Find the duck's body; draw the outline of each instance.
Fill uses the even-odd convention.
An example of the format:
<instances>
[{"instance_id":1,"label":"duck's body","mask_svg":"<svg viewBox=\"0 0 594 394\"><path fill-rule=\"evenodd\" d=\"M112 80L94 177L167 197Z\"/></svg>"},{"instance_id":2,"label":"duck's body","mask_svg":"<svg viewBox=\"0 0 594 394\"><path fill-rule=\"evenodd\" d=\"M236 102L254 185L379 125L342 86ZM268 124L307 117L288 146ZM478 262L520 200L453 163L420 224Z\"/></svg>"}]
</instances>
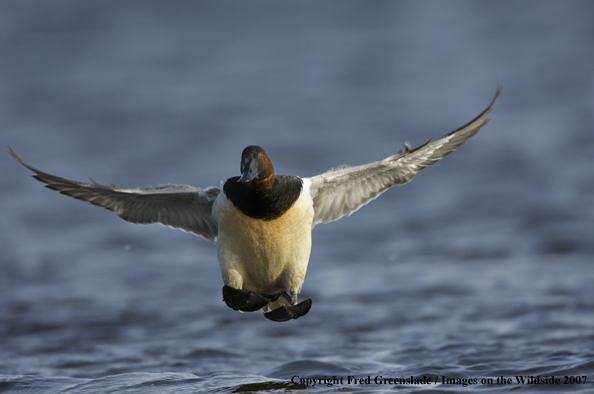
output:
<instances>
[{"instance_id":1,"label":"duck's body","mask_svg":"<svg viewBox=\"0 0 594 394\"><path fill-rule=\"evenodd\" d=\"M239 290L251 290L266 296L273 296L287 292L298 295L303 284L311 250L311 237L314 213L312 200L309 194L309 180L303 181L296 177L285 177L293 179L283 181L294 184L290 187L299 188L295 199L272 219L262 219L250 212L243 212L227 196L227 187L223 188L224 192L219 194L213 205L213 215L218 224L217 249L223 280L226 285ZM226 182L225 186L234 183L238 185L237 178L232 178ZM275 193L281 193L285 187L280 187ZM275 184L279 184L278 179Z\"/></svg>"},{"instance_id":2,"label":"duck's body","mask_svg":"<svg viewBox=\"0 0 594 394\"><path fill-rule=\"evenodd\" d=\"M304 281L311 249L311 231L316 224L331 222L354 212L392 186L408 183L418 171L440 160L478 132L489 120L484 118L492 109L499 92L499 88L489 107L471 122L439 139L412 150L407 143L405 150L380 161L353 167L341 167L310 178L276 175L267 154L259 146L249 146L242 152L241 176L228 179L221 188L211 187L204 189L183 185L171 185L144 189L123 189L74 181L47 174L25 164L9 149L14 158L34 172L36 179L47 184L48 188L111 210L127 221L140 224L158 223L191 232L216 243L221 272L224 284L223 297L228 306L238 311L272 310L264 315L273 321L284 321L305 315L311 307L311 298L298 304L298 297Z\"/></svg>"}]
</instances>

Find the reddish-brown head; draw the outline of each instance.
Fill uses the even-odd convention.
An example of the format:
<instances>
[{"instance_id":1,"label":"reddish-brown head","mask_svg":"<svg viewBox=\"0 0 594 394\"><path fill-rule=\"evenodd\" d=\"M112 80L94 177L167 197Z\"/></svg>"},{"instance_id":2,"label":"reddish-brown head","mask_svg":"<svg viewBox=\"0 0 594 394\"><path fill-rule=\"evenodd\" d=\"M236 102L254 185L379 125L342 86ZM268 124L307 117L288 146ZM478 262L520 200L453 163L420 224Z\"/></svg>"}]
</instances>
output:
<instances>
[{"instance_id":1,"label":"reddish-brown head","mask_svg":"<svg viewBox=\"0 0 594 394\"><path fill-rule=\"evenodd\" d=\"M238 180L238 182L247 183L250 188L257 190L267 190L271 188L274 183L274 169L265 151L260 146L249 146L243 149L240 166L241 176Z\"/></svg>"}]
</instances>

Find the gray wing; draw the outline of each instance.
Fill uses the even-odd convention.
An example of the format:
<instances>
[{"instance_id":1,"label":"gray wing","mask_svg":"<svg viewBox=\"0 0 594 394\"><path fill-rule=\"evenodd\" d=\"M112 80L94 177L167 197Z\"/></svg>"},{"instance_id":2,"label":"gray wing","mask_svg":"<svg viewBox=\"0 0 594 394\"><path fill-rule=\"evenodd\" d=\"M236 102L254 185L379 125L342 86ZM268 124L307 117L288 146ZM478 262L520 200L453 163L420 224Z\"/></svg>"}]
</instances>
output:
<instances>
[{"instance_id":1,"label":"gray wing","mask_svg":"<svg viewBox=\"0 0 594 394\"><path fill-rule=\"evenodd\" d=\"M439 139L433 142L429 142L415 149L410 149L410 144L406 143L404 152L400 147L397 154L373 163L351 167L333 169L311 178L310 192L314 205L314 225L321 222L326 223L334 221L346 215L350 215L391 187L404 184L410 181L418 171L440 160L460 146L479 131L490 119L482 119L494 108L495 102L500 92L499 85L495 95L489 106L478 116L467 124Z\"/></svg>"},{"instance_id":2,"label":"gray wing","mask_svg":"<svg viewBox=\"0 0 594 394\"><path fill-rule=\"evenodd\" d=\"M221 190L217 187L211 187L204 189L186 185L170 185L154 187L148 187L144 190L138 189L120 189L113 186L105 186L98 184L91 180L92 184L83 183L51 175L36 169L23 162L9 147L8 152L21 164L35 173L34 178L41 182L45 183L47 188L107 209L114 212L121 218L129 222L137 224L144 224L159 223L169 227L178 228L193 233L215 243L218 229L217 223L212 214L212 205Z\"/></svg>"}]
</instances>

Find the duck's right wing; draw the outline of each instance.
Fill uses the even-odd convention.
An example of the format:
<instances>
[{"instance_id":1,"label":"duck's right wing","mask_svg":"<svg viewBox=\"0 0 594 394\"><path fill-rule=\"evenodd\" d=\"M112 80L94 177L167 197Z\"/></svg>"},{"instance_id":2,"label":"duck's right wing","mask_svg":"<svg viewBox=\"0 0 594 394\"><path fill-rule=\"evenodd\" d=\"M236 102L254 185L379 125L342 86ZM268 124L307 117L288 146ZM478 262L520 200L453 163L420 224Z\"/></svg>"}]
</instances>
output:
<instances>
[{"instance_id":1,"label":"duck's right wing","mask_svg":"<svg viewBox=\"0 0 594 394\"><path fill-rule=\"evenodd\" d=\"M217 222L212 215L212 206L220 191L219 187L211 187L204 189L186 185L170 185L154 187L148 187L144 190L138 189L121 189L114 186L106 186L98 184L91 180L92 184L83 183L55 176L36 169L23 162L9 147L8 152L21 164L35 173L34 178L45 184L47 188L107 209L114 212L121 218L129 222L137 224L144 224L159 223L163 225L193 233L215 243L218 230Z\"/></svg>"},{"instance_id":2,"label":"duck's right wing","mask_svg":"<svg viewBox=\"0 0 594 394\"><path fill-rule=\"evenodd\" d=\"M310 193L313 200L314 210L314 217L313 224L331 222L337 220L345 215L350 215L391 187L409 182L416 174L420 170L438 161L452 152L480 130L490 119L483 119L493 108L501 88L498 86L495 96L487 108L473 120L456 130L435 141L427 143L413 150L407 142L405 150L400 149L397 154L372 163L351 167L340 167L310 178Z\"/></svg>"}]
</instances>

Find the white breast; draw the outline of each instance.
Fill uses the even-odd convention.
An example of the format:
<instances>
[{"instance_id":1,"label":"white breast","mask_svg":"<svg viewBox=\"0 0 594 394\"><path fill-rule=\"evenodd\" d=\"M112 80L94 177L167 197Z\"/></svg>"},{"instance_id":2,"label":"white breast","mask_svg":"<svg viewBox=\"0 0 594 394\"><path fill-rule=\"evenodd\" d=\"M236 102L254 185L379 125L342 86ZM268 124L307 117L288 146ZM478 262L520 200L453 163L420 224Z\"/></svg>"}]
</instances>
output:
<instances>
[{"instance_id":1,"label":"white breast","mask_svg":"<svg viewBox=\"0 0 594 394\"><path fill-rule=\"evenodd\" d=\"M301 194L292 207L279 218L269 221L251 218L241 213L221 192L213 207L213 214L218 222L217 251L223 280L227 285L240 290L252 290L264 295L274 295L284 292L299 293L306 273L311 249L311 234L313 223L314 210L309 188L310 180L304 180Z\"/></svg>"}]
</instances>

